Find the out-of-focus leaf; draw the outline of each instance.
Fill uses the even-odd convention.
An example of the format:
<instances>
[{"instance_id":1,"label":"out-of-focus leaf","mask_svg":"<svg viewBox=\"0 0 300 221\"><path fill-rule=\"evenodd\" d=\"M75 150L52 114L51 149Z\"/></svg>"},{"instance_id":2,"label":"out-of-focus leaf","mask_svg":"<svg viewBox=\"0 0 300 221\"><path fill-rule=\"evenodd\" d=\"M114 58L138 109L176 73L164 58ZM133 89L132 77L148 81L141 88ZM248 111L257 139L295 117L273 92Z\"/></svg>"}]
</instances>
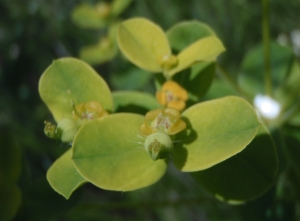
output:
<instances>
[{"instance_id":1,"label":"out-of-focus leaf","mask_svg":"<svg viewBox=\"0 0 300 221\"><path fill-rule=\"evenodd\" d=\"M55 191L62 195L67 199L68 199L75 190L87 181L78 173L78 172L75 167L71 158L72 150L70 149L65 153L53 163L53 164L48 170L47 175L47 179L50 184Z\"/></svg>"},{"instance_id":2,"label":"out-of-focus leaf","mask_svg":"<svg viewBox=\"0 0 300 221\"><path fill-rule=\"evenodd\" d=\"M12 220L16 213L21 203L22 194L20 189L17 184L18 183L21 171L21 152L13 137L8 128L2 126L0 129L0 220L7 221Z\"/></svg>"},{"instance_id":3,"label":"out-of-focus leaf","mask_svg":"<svg viewBox=\"0 0 300 221\"><path fill-rule=\"evenodd\" d=\"M138 113L144 115L150 110L152 110L160 107L155 97L151 94L134 91L118 91L112 93L115 106L115 112L125 112Z\"/></svg>"},{"instance_id":4,"label":"out-of-focus leaf","mask_svg":"<svg viewBox=\"0 0 300 221\"><path fill-rule=\"evenodd\" d=\"M274 183L277 170L277 156L273 142L266 128L262 125L261 125L258 132L252 141L243 151L232 157L214 166L203 171L192 173L193 176L198 183L218 198L227 202L232 203L244 201L252 199L260 195L264 192Z\"/></svg>"},{"instance_id":5,"label":"out-of-focus leaf","mask_svg":"<svg viewBox=\"0 0 300 221\"><path fill-rule=\"evenodd\" d=\"M112 7L111 12L111 16L114 17L115 17L122 13L129 5L132 1L133 0L114 0L111 5Z\"/></svg>"},{"instance_id":6,"label":"out-of-focus leaf","mask_svg":"<svg viewBox=\"0 0 300 221\"><path fill-rule=\"evenodd\" d=\"M264 94L264 59L263 46L264 45L260 44L249 51L244 58L241 66L240 73L238 80L240 87L246 92L253 97L257 94ZM292 58L292 52L290 48L278 45L277 43L272 42L270 45L271 72L272 78L272 84L275 88L282 84L287 74L289 65Z\"/></svg>"},{"instance_id":7,"label":"out-of-focus leaf","mask_svg":"<svg viewBox=\"0 0 300 221\"><path fill-rule=\"evenodd\" d=\"M289 74L284 80L281 84L274 92L274 98L278 101L279 101L282 107L282 109L286 110L287 109L294 105L296 100L300 99L300 86L299 88L300 82L300 68L298 63L294 62L292 66ZM293 120L291 120L292 124Z\"/></svg>"},{"instance_id":8,"label":"out-of-focus leaf","mask_svg":"<svg viewBox=\"0 0 300 221\"><path fill-rule=\"evenodd\" d=\"M111 60L112 59L117 55L118 51L118 49L116 43L109 39L105 38L101 39L98 44L86 46L81 49L79 57L90 64L101 64Z\"/></svg>"},{"instance_id":9,"label":"out-of-focus leaf","mask_svg":"<svg viewBox=\"0 0 300 221\"><path fill-rule=\"evenodd\" d=\"M173 154L173 159L176 166L180 171L187 172L192 172L206 169L215 165L229 158L243 150L253 139L257 131L260 124L258 120L255 112L249 103L238 97L230 96L196 104L187 109L182 114L182 118L187 122L187 129L176 136L176 140L181 140L181 143L175 146Z\"/></svg>"},{"instance_id":10,"label":"out-of-focus leaf","mask_svg":"<svg viewBox=\"0 0 300 221\"><path fill-rule=\"evenodd\" d=\"M12 220L16 213L21 203L21 200L22 196L20 188L15 183L10 180L4 180L0 175L0 220L3 221L8 221Z\"/></svg>"},{"instance_id":11,"label":"out-of-focus leaf","mask_svg":"<svg viewBox=\"0 0 300 221\"><path fill-rule=\"evenodd\" d=\"M13 137L8 128L2 128L1 126L0 131L0 144L1 142L0 149L0 182L3 180L9 180L12 182L17 183L21 172L21 152L19 148L15 142Z\"/></svg>"},{"instance_id":12,"label":"out-of-focus leaf","mask_svg":"<svg viewBox=\"0 0 300 221\"><path fill-rule=\"evenodd\" d=\"M63 58L53 62L44 72L40 79L39 86L39 92L42 99L46 104L52 113L56 121L58 122L64 118L72 118L72 101L76 104L84 103L92 101L97 101L102 105L105 110L112 111L113 109L113 103L110 91L105 81L86 63L77 59L71 58Z\"/></svg>"},{"instance_id":13,"label":"out-of-focus leaf","mask_svg":"<svg viewBox=\"0 0 300 221\"><path fill-rule=\"evenodd\" d=\"M237 93L227 84L218 78L215 78L212 83L211 86L205 95L204 99L206 100L210 100L227 96L233 95L237 95Z\"/></svg>"},{"instance_id":14,"label":"out-of-focus leaf","mask_svg":"<svg viewBox=\"0 0 300 221\"><path fill-rule=\"evenodd\" d=\"M139 68L133 66L133 67L130 68L120 72L114 73L111 77L110 81L113 87L118 90L141 90L145 88L145 87L153 76L153 74Z\"/></svg>"},{"instance_id":15,"label":"out-of-focus leaf","mask_svg":"<svg viewBox=\"0 0 300 221\"><path fill-rule=\"evenodd\" d=\"M163 160L153 161L148 155L144 149L144 139L138 137L139 129L145 118L142 115L122 113L112 115L85 123L80 129L75 137L73 144L73 160L77 169L86 180L101 188L109 190L128 191L137 189L148 186L154 183L162 177L166 171L167 163Z\"/></svg>"},{"instance_id":16,"label":"out-of-focus leaf","mask_svg":"<svg viewBox=\"0 0 300 221\"><path fill-rule=\"evenodd\" d=\"M97 11L94 6L84 3L75 7L72 12L72 19L74 23L80 27L85 28L97 29L105 27L107 25L107 21L102 18L101 17Z\"/></svg>"},{"instance_id":17,"label":"out-of-focus leaf","mask_svg":"<svg viewBox=\"0 0 300 221\"><path fill-rule=\"evenodd\" d=\"M215 35L214 31L206 24L202 22L200 22L196 20L191 20L193 21L184 21L176 24L170 28L167 32L167 36L171 46L171 48L177 51L181 51L182 50L193 43L205 37L212 36L210 35Z\"/></svg>"}]
</instances>

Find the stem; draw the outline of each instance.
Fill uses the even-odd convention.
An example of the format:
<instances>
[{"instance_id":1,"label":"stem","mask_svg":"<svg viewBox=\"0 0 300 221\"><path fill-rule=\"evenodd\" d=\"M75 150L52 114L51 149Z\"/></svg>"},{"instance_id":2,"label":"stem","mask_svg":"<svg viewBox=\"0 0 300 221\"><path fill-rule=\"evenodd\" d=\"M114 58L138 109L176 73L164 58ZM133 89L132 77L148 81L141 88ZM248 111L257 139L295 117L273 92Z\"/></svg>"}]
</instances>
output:
<instances>
[{"instance_id":1,"label":"stem","mask_svg":"<svg viewBox=\"0 0 300 221\"><path fill-rule=\"evenodd\" d=\"M272 92L272 82L271 73L270 54L270 43L269 16L269 0L262 0L262 7L263 11L262 16L262 33L263 37L264 53L264 64L265 82L265 86L266 94L270 96L271 98Z\"/></svg>"},{"instance_id":2,"label":"stem","mask_svg":"<svg viewBox=\"0 0 300 221\"><path fill-rule=\"evenodd\" d=\"M216 62L217 72L221 78L231 86L235 91L249 102L252 103L252 102L249 96L243 91L232 77L218 64Z\"/></svg>"},{"instance_id":3,"label":"stem","mask_svg":"<svg viewBox=\"0 0 300 221\"><path fill-rule=\"evenodd\" d=\"M279 127L283 125L287 122L298 113L299 113L300 109L300 100L296 101L294 105L288 110L283 113L279 118L279 119L272 123L271 127Z\"/></svg>"}]
</instances>

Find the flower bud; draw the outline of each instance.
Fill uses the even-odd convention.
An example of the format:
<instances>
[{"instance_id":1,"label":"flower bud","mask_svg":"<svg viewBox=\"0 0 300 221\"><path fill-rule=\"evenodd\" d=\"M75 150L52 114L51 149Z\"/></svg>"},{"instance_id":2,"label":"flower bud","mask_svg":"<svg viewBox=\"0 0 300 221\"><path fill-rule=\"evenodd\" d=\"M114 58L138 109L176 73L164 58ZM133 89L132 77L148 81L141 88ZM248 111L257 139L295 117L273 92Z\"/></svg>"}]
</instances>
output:
<instances>
[{"instance_id":1,"label":"flower bud","mask_svg":"<svg viewBox=\"0 0 300 221\"><path fill-rule=\"evenodd\" d=\"M45 135L50 138L54 139L58 139L60 138L58 134L57 135L56 125L52 124L51 122L45 121L44 124L45 124L44 131Z\"/></svg>"},{"instance_id":2,"label":"flower bud","mask_svg":"<svg viewBox=\"0 0 300 221\"><path fill-rule=\"evenodd\" d=\"M153 160L162 159L168 157L173 148L173 144L171 139L167 134L158 132L159 133L154 133L150 135L146 138L144 146L146 151L150 156Z\"/></svg>"}]
</instances>

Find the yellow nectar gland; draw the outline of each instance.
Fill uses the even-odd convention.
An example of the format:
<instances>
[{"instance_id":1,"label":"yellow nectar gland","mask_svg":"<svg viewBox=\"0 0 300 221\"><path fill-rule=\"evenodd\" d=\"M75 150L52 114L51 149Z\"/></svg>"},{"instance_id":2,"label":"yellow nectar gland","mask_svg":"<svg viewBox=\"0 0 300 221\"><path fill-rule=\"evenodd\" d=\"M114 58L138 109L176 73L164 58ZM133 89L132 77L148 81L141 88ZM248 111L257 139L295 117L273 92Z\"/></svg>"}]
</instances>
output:
<instances>
[{"instance_id":1,"label":"yellow nectar gland","mask_svg":"<svg viewBox=\"0 0 300 221\"><path fill-rule=\"evenodd\" d=\"M100 103L96 101L90 101L92 102L82 103L77 105L73 104L73 110L72 115L74 120L80 119L85 120L91 120L96 119L109 114L105 111Z\"/></svg>"},{"instance_id":2,"label":"yellow nectar gland","mask_svg":"<svg viewBox=\"0 0 300 221\"><path fill-rule=\"evenodd\" d=\"M158 109L150 111L146 114L144 123L141 125L140 130L140 135L144 137L148 137L151 134L158 132L164 133L168 135L173 135L185 129L186 128L186 124L180 117L180 113L176 110L172 108L167 108L163 109Z\"/></svg>"},{"instance_id":3,"label":"yellow nectar gland","mask_svg":"<svg viewBox=\"0 0 300 221\"><path fill-rule=\"evenodd\" d=\"M166 81L162 86L161 90L156 92L156 98L161 105L168 107L173 108L179 111L183 110L184 109L186 105L186 101L188 100L188 94L186 90L177 83L174 81L169 80L171 81Z\"/></svg>"},{"instance_id":4,"label":"yellow nectar gland","mask_svg":"<svg viewBox=\"0 0 300 221\"><path fill-rule=\"evenodd\" d=\"M145 147L144 145L146 151L153 160L163 159L164 158L168 157L171 152L173 148L173 144L171 139L167 134L158 132L159 133L154 133L150 135L146 138L145 145Z\"/></svg>"}]
</instances>

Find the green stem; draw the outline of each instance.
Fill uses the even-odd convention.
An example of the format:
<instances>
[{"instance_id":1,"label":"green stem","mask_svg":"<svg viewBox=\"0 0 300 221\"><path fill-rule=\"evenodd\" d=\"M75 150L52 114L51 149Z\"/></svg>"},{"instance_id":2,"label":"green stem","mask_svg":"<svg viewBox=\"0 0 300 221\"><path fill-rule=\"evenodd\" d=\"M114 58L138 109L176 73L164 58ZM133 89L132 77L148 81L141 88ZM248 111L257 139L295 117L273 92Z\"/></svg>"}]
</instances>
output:
<instances>
[{"instance_id":1,"label":"green stem","mask_svg":"<svg viewBox=\"0 0 300 221\"><path fill-rule=\"evenodd\" d=\"M249 102L252 103L251 98L243 91L232 77L218 64L216 64L217 70L218 75L226 82L241 96Z\"/></svg>"},{"instance_id":2,"label":"green stem","mask_svg":"<svg viewBox=\"0 0 300 221\"><path fill-rule=\"evenodd\" d=\"M265 86L266 94L270 96L272 95L272 82L271 73L270 54L270 43L269 16L269 0L262 0L262 7L263 11L262 16L262 33L263 37L264 53L264 66L265 82Z\"/></svg>"},{"instance_id":3,"label":"green stem","mask_svg":"<svg viewBox=\"0 0 300 221\"><path fill-rule=\"evenodd\" d=\"M270 126L275 128L278 127L279 127L285 124L286 123L298 113L299 113L300 109L300 100L296 101L294 105L289 109L286 111L274 122Z\"/></svg>"}]
</instances>

